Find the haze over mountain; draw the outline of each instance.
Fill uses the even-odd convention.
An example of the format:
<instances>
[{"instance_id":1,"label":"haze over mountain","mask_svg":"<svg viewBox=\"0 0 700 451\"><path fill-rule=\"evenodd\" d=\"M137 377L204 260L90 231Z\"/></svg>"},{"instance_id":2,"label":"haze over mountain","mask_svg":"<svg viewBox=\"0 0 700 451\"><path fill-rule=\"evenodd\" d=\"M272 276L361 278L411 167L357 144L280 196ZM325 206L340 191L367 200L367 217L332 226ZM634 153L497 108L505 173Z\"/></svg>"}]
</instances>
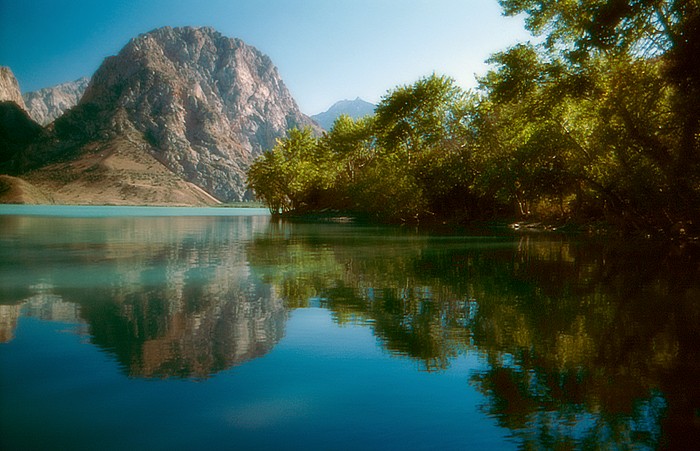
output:
<instances>
[{"instance_id":1,"label":"haze over mountain","mask_svg":"<svg viewBox=\"0 0 700 451\"><path fill-rule=\"evenodd\" d=\"M26 105L26 109L32 119L42 125L47 125L60 116L67 110L77 105L87 87L89 82L88 78L83 77L77 80L60 84L55 86L41 89L37 91L24 93L22 96Z\"/></svg>"},{"instance_id":2,"label":"haze over mountain","mask_svg":"<svg viewBox=\"0 0 700 451\"><path fill-rule=\"evenodd\" d=\"M310 117L320 124L323 129L330 130L335 120L340 116L344 114L349 116L354 119L358 119L365 116L374 114L376 106L357 97L355 100L344 100L337 102L326 111L312 116Z\"/></svg>"},{"instance_id":3,"label":"haze over mountain","mask_svg":"<svg viewBox=\"0 0 700 451\"><path fill-rule=\"evenodd\" d=\"M93 76L79 103L48 126L46 136L23 149L12 157L12 173L52 194L56 202L74 203L159 204L195 204L238 201L251 198L246 186L246 172L253 159L269 148L292 127L316 126L312 120L301 113L270 59L256 49L237 39L225 37L211 28L176 28L164 27L134 38L115 56L107 58Z\"/></svg>"}]
</instances>

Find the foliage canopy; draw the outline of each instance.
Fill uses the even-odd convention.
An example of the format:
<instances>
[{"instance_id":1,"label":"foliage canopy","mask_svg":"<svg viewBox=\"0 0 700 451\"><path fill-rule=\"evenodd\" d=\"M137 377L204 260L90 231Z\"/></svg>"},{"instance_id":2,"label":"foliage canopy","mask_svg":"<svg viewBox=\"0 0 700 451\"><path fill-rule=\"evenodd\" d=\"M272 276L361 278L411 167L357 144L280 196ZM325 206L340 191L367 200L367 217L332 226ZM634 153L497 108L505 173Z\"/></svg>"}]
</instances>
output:
<instances>
[{"instance_id":1,"label":"foliage canopy","mask_svg":"<svg viewBox=\"0 0 700 451\"><path fill-rule=\"evenodd\" d=\"M476 92L463 91L451 78L434 74L388 92L382 99L373 116L356 121L343 116L320 138L308 131L293 131L251 167L250 185L274 212L340 210L387 221L433 220L459 222L486 219L555 219L559 221L607 221L624 229L685 233L700 226L700 71L696 56L700 53L700 6L696 0L655 1L625 0L584 2L541 0L499 0L506 14L525 14L528 29L544 38L542 44L521 43L488 59L492 69L480 78Z\"/></svg>"}]
</instances>

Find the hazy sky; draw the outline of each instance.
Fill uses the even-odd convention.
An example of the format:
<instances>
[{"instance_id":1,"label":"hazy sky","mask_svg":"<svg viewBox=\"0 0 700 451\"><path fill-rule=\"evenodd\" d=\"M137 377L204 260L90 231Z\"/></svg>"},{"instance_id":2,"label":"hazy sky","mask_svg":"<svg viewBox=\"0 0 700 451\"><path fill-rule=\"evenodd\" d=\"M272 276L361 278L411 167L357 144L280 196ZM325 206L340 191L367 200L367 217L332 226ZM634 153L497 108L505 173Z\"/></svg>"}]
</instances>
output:
<instances>
[{"instance_id":1,"label":"hazy sky","mask_svg":"<svg viewBox=\"0 0 700 451\"><path fill-rule=\"evenodd\" d=\"M132 37L162 26L211 26L227 36L240 38L270 56L303 112L313 114L323 111L338 100L360 97L376 103L388 90L434 72L451 76L464 88L474 87L474 74L484 74L487 66L483 62L490 54L529 39L520 19L502 16L497 0L121 0L0 0L0 65L10 66L25 92L92 75L105 57L116 54Z\"/></svg>"}]
</instances>

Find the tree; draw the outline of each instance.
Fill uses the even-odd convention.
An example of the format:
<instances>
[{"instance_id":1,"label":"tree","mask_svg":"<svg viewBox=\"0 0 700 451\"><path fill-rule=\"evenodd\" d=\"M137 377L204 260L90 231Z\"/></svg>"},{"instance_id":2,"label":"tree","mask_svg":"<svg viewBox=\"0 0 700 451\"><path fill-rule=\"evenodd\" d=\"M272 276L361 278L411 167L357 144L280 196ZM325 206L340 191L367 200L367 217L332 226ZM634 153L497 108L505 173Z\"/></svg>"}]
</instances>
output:
<instances>
[{"instance_id":1,"label":"tree","mask_svg":"<svg viewBox=\"0 0 700 451\"><path fill-rule=\"evenodd\" d=\"M426 150L437 145L445 139L450 130L450 125L459 120L454 107L464 100L465 94L451 78L434 74L420 79L412 85L398 87L383 97L376 109L376 132L379 145L388 151L405 151L409 160L412 155Z\"/></svg>"},{"instance_id":2,"label":"tree","mask_svg":"<svg viewBox=\"0 0 700 451\"><path fill-rule=\"evenodd\" d=\"M497 204L510 204L516 207L514 212L516 216L566 216L570 214L573 194L577 191L584 154L580 142L570 133L569 116L587 89L585 80L568 73L561 61L551 58L532 45L521 44L491 57L489 61L496 67L480 79L481 98L471 119L474 138L478 148L477 163L479 176L475 185L482 196L493 197Z\"/></svg>"},{"instance_id":3,"label":"tree","mask_svg":"<svg viewBox=\"0 0 700 451\"><path fill-rule=\"evenodd\" d=\"M692 11L697 11L696 0L596 0L583 2L543 0L498 0L506 15L526 14L526 27L536 35L546 34L546 44L550 49L557 48L564 50L570 57L581 57L596 51L634 54L651 57L665 53L679 44L679 39L686 24L694 19L686 17Z\"/></svg>"},{"instance_id":4,"label":"tree","mask_svg":"<svg viewBox=\"0 0 700 451\"><path fill-rule=\"evenodd\" d=\"M378 105L374 124L377 143L381 157L378 161L384 163L380 172L389 176L394 182L387 188L394 198L413 198L406 204L413 206L402 213L416 219L434 217L444 218L466 215L466 205L470 203L470 187L472 176L469 166L469 149L464 140L464 120L467 110L473 99L449 77L433 74L418 80L414 84L399 87L387 94ZM402 194L396 192L399 186L403 188Z\"/></svg>"},{"instance_id":5,"label":"tree","mask_svg":"<svg viewBox=\"0 0 700 451\"><path fill-rule=\"evenodd\" d=\"M276 215L289 210L289 200L286 194L286 188L281 177L283 161L281 153L273 150L265 152L259 157L255 161L248 170L247 177L247 182L248 188L253 190L258 198L267 204L271 214Z\"/></svg>"},{"instance_id":6,"label":"tree","mask_svg":"<svg viewBox=\"0 0 700 451\"><path fill-rule=\"evenodd\" d=\"M278 141L273 149L264 153L253 164L248 173L248 185L267 204L272 214L285 213L302 208L308 205L318 193L329 187L332 180L332 174L328 170L328 161L311 129L307 128L300 130L295 128L290 130L287 137Z\"/></svg>"},{"instance_id":7,"label":"tree","mask_svg":"<svg viewBox=\"0 0 700 451\"><path fill-rule=\"evenodd\" d=\"M374 123L373 116L367 116L356 120L347 115L340 115L335 121L330 131L321 138L319 144L324 150L329 153L337 164L339 180L337 180L336 186L340 184L350 184L354 182L358 173L376 157L376 144L373 133Z\"/></svg>"},{"instance_id":8,"label":"tree","mask_svg":"<svg viewBox=\"0 0 700 451\"><path fill-rule=\"evenodd\" d=\"M620 165L627 166L628 180L644 181L649 176L660 181L656 191L664 193L671 207L660 211L643 213L647 217L656 216L657 224L666 227L678 221L700 221L700 103L700 67L696 57L700 52L700 3L696 0L597 0L589 2L565 2L546 0L499 0L506 14L526 14L526 25L533 33L546 35L545 47L547 54L560 58L569 72L581 75L597 84L595 93L605 106L602 112L625 138L611 147ZM659 221L665 215L666 225Z\"/></svg>"}]
</instances>

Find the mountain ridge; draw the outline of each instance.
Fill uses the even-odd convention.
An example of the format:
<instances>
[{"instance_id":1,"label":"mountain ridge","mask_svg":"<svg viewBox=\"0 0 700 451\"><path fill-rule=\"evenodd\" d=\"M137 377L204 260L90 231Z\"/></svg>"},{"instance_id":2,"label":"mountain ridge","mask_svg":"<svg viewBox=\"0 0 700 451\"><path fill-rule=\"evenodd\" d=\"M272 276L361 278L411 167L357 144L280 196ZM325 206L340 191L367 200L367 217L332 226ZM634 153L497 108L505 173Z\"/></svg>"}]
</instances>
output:
<instances>
[{"instance_id":1,"label":"mountain ridge","mask_svg":"<svg viewBox=\"0 0 700 451\"><path fill-rule=\"evenodd\" d=\"M179 204L190 202L197 204L248 200L253 197L246 185L246 170L255 158L273 145L289 128L310 126L320 133L317 125L300 111L269 57L241 40L227 37L209 27L162 27L132 38L116 55L107 57L92 77L79 102L47 126L43 137L33 142L14 155L11 173L55 194L58 201L71 203L84 201L69 198L87 189L99 188L99 177L114 190L101 190L105 196L91 195L88 203L169 203L159 183L174 186L182 181L182 191L188 193ZM120 160L150 159L146 165L128 164L128 170L111 166L104 161L114 161L118 154ZM138 173L159 167L173 175L168 177L158 168L159 176L154 178ZM98 158L101 149L109 149L110 157ZM120 180L118 172L129 175Z\"/></svg>"},{"instance_id":2,"label":"mountain ridge","mask_svg":"<svg viewBox=\"0 0 700 451\"><path fill-rule=\"evenodd\" d=\"M326 130L330 130L332 127L335 120L340 116L344 114L349 116L354 119L358 119L373 114L376 107L377 106L362 99L358 96L353 100L342 100L335 103L326 111L315 115L312 115L311 118L321 125Z\"/></svg>"},{"instance_id":3,"label":"mountain ridge","mask_svg":"<svg viewBox=\"0 0 700 451\"><path fill-rule=\"evenodd\" d=\"M59 117L67 110L77 105L88 85L89 81L88 77L82 77L78 79L70 82L61 83L57 85L40 89L36 91L26 92L22 96L26 106L25 108L33 120L44 126L49 124Z\"/></svg>"},{"instance_id":4,"label":"mountain ridge","mask_svg":"<svg viewBox=\"0 0 700 451\"><path fill-rule=\"evenodd\" d=\"M15 103L22 109L26 110L26 106L22 97L18 81L10 68L5 66L0 66L0 101L10 101Z\"/></svg>"}]
</instances>

